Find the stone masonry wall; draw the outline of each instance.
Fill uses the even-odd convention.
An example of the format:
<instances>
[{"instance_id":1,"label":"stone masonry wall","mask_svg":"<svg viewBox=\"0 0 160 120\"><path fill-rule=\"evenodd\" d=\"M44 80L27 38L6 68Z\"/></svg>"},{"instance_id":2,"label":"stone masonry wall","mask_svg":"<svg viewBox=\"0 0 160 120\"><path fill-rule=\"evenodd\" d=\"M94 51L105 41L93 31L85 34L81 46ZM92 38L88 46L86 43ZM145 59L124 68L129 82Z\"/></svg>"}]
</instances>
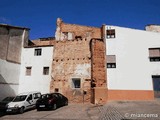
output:
<instances>
[{"instance_id":1,"label":"stone masonry wall","mask_svg":"<svg viewBox=\"0 0 160 120\"><path fill-rule=\"evenodd\" d=\"M63 22L62 19L58 18L57 21L57 26L55 36L57 42L54 42L54 47L53 58L52 75L52 79L50 87L51 92L53 92L57 91L67 96L68 97L70 102L90 102L91 100L91 82L91 59L90 42L91 38L101 38L101 30L100 28L84 26L73 24L68 24ZM81 87L79 88L73 88L73 79L78 77L81 81Z\"/></svg>"},{"instance_id":2,"label":"stone masonry wall","mask_svg":"<svg viewBox=\"0 0 160 120\"><path fill-rule=\"evenodd\" d=\"M56 40L73 40L77 38L77 37L82 38L89 38L87 39L96 38L101 38L101 29L97 27L84 26L80 25L72 24L65 23L61 20L63 19L58 18L57 21L57 27L55 35Z\"/></svg>"},{"instance_id":3,"label":"stone masonry wall","mask_svg":"<svg viewBox=\"0 0 160 120\"><path fill-rule=\"evenodd\" d=\"M106 87L106 67L105 62L106 64L105 59L105 46L103 41L102 40L92 39L92 45L91 43L92 47L91 45L92 49L92 64L91 62L92 66L92 80L94 81L95 87Z\"/></svg>"},{"instance_id":4,"label":"stone masonry wall","mask_svg":"<svg viewBox=\"0 0 160 120\"><path fill-rule=\"evenodd\" d=\"M83 102L83 97L85 102L90 102L90 89L91 69L91 56L89 48L89 40L84 39L80 40L79 39L75 40L68 41L68 40L61 41L57 41L54 45L53 59L52 72L52 76L51 74L52 79L50 87L50 91L53 92L55 92L57 88L59 90L57 91L67 96L71 102ZM81 87L79 88L73 88L72 84L72 78L80 78L81 80ZM86 93L84 96L83 91L86 91Z\"/></svg>"}]
</instances>

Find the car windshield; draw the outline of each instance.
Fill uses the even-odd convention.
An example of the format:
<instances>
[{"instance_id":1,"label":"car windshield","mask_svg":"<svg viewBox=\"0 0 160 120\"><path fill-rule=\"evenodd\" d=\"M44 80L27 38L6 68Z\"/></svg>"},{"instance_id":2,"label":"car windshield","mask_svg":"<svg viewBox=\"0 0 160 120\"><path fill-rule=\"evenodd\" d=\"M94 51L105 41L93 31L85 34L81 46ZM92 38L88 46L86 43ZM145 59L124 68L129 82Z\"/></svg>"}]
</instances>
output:
<instances>
[{"instance_id":1,"label":"car windshield","mask_svg":"<svg viewBox=\"0 0 160 120\"><path fill-rule=\"evenodd\" d=\"M7 97L2 100L3 101L8 101L9 102L13 100L15 98L13 97Z\"/></svg>"},{"instance_id":2,"label":"car windshield","mask_svg":"<svg viewBox=\"0 0 160 120\"><path fill-rule=\"evenodd\" d=\"M45 94L41 95L41 97L42 99L47 98L51 98L51 94Z\"/></svg>"},{"instance_id":3,"label":"car windshield","mask_svg":"<svg viewBox=\"0 0 160 120\"><path fill-rule=\"evenodd\" d=\"M55 94L45 94L41 95L41 98L44 99L48 98L57 97L57 95Z\"/></svg>"},{"instance_id":4,"label":"car windshield","mask_svg":"<svg viewBox=\"0 0 160 120\"><path fill-rule=\"evenodd\" d=\"M16 98L12 101L15 102L24 101L26 99L27 95L19 95L21 96L16 96Z\"/></svg>"}]
</instances>

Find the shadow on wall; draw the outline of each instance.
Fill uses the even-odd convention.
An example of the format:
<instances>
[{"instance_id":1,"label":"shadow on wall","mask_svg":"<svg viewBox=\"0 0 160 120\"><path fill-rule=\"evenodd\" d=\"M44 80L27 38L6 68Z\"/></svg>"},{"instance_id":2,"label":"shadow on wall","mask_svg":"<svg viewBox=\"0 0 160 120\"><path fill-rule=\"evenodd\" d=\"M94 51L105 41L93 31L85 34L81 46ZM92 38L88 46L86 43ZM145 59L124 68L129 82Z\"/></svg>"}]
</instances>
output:
<instances>
[{"instance_id":1,"label":"shadow on wall","mask_svg":"<svg viewBox=\"0 0 160 120\"><path fill-rule=\"evenodd\" d=\"M15 90L16 89L18 89L18 84L7 83L3 76L0 74L0 100L1 100L6 97L9 96L15 96L16 95Z\"/></svg>"}]
</instances>

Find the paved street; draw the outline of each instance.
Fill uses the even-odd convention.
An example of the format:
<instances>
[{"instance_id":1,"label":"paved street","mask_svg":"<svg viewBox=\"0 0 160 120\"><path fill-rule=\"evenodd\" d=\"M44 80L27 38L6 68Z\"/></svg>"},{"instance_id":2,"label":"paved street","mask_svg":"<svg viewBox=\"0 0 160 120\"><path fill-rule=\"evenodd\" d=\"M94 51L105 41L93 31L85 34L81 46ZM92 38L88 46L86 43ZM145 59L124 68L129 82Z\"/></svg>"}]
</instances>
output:
<instances>
[{"instance_id":1,"label":"paved street","mask_svg":"<svg viewBox=\"0 0 160 120\"><path fill-rule=\"evenodd\" d=\"M66 106L56 109L58 110L46 111L38 111L38 112L35 110L28 111L22 114L6 115L1 117L0 120L51 120L49 119L56 120L90 120L94 119L96 120L96 118L99 119L97 117L98 113L96 113L96 111L99 112L97 108L95 109L93 105L89 104L68 104L70 105ZM92 115L95 114L96 114L96 116ZM92 108L93 106L93 110Z\"/></svg>"},{"instance_id":2,"label":"paved street","mask_svg":"<svg viewBox=\"0 0 160 120\"><path fill-rule=\"evenodd\" d=\"M38 111L38 112L35 110L26 111L26 112L22 114L6 115L0 117L0 120L157 120L155 119L160 120L160 101L117 101L113 102L109 102L105 105L103 106L99 105L85 104L70 104L67 106L62 107L57 109L58 110L46 111Z\"/></svg>"}]
</instances>

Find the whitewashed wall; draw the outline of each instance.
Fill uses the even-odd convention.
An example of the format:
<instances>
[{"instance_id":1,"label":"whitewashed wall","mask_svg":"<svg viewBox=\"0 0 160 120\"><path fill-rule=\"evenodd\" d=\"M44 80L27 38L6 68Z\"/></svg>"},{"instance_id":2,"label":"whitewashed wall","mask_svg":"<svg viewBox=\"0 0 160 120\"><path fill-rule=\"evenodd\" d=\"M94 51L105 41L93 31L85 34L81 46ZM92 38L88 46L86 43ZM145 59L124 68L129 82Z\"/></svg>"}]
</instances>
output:
<instances>
[{"instance_id":1,"label":"whitewashed wall","mask_svg":"<svg viewBox=\"0 0 160 120\"><path fill-rule=\"evenodd\" d=\"M7 96L13 96L17 94L18 92L19 82L20 68L20 64L12 63L5 60L0 59L0 89L1 87L0 92L0 100Z\"/></svg>"},{"instance_id":2,"label":"whitewashed wall","mask_svg":"<svg viewBox=\"0 0 160 120\"><path fill-rule=\"evenodd\" d=\"M160 33L156 33L139 30L120 27L115 26L111 26L110 25L111 29L115 29L116 34L116 38L108 39L106 39L107 55L116 55L116 68L107 68L107 72L108 86L109 89L126 90L153 90L152 79L152 75L160 75L160 62L150 62L149 57L149 52L148 48L151 48L160 47Z\"/></svg>"},{"instance_id":3,"label":"whitewashed wall","mask_svg":"<svg viewBox=\"0 0 160 120\"><path fill-rule=\"evenodd\" d=\"M50 89L51 74L53 50L53 46L49 46L51 47L42 47L28 48L24 48L22 51L22 60L21 71L20 80L19 93L23 92L36 91L40 91L42 93L48 93ZM38 48L42 48L42 55L40 56L34 56L34 50ZM32 67L32 69L31 76L27 76L25 75L26 71L26 67ZM43 75L43 67L49 67L49 75Z\"/></svg>"}]
</instances>

